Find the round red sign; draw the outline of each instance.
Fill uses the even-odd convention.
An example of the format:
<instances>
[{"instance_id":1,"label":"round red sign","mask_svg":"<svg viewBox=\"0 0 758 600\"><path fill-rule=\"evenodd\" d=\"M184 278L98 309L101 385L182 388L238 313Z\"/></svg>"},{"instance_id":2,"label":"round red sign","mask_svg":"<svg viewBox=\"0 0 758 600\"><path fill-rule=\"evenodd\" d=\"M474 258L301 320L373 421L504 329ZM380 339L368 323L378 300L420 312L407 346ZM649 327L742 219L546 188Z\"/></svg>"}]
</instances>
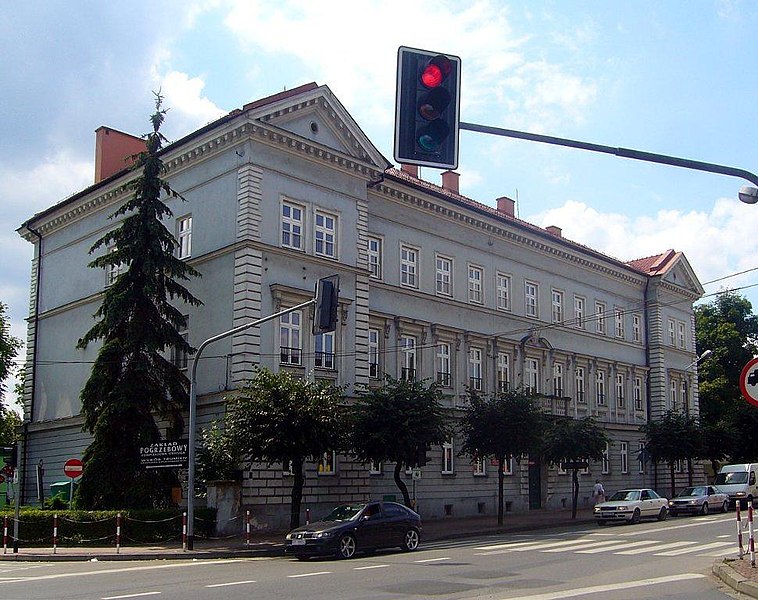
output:
<instances>
[{"instance_id":1,"label":"round red sign","mask_svg":"<svg viewBox=\"0 0 758 600\"><path fill-rule=\"evenodd\" d=\"M750 403L758 407L758 358L753 358L746 364L741 373L740 380L740 385L741 391L745 399Z\"/></svg>"},{"instance_id":2,"label":"round red sign","mask_svg":"<svg viewBox=\"0 0 758 600\"><path fill-rule=\"evenodd\" d=\"M67 460L64 465L64 474L68 477L73 479L79 477L82 473L83 468L83 464L81 460L76 458L72 458Z\"/></svg>"}]
</instances>

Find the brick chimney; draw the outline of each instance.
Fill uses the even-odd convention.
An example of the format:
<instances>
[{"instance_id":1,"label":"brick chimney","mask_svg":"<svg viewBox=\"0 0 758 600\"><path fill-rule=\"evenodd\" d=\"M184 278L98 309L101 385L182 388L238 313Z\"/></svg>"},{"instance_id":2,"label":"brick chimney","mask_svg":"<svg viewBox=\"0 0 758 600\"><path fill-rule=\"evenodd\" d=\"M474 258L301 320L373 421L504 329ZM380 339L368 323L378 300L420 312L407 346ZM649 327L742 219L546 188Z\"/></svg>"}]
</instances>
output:
<instances>
[{"instance_id":1,"label":"brick chimney","mask_svg":"<svg viewBox=\"0 0 758 600\"><path fill-rule=\"evenodd\" d=\"M497 208L498 212L511 217L515 217L515 201L512 199L504 196L497 198Z\"/></svg>"},{"instance_id":2,"label":"brick chimney","mask_svg":"<svg viewBox=\"0 0 758 600\"><path fill-rule=\"evenodd\" d=\"M442 173L442 187L446 190L458 194L459 192L459 181L460 175L453 171L448 170Z\"/></svg>"},{"instance_id":3,"label":"brick chimney","mask_svg":"<svg viewBox=\"0 0 758 600\"><path fill-rule=\"evenodd\" d=\"M401 171L410 175L418 179L419 173L419 169L418 165L401 164Z\"/></svg>"},{"instance_id":4,"label":"brick chimney","mask_svg":"<svg viewBox=\"0 0 758 600\"><path fill-rule=\"evenodd\" d=\"M95 184L118 172L132 164L131 156L146 150L145 140L101 125L96 131L95 166Z\"/></svg>"},{"instance_id":5,"label":"brick chimney","mask_svg":"<svg viewBox=\"0 0 758 600\"><path fill-rule=\"evenodd\" d=\"M562 230L560 227L554 226L546 226L546 231L553 236L561 238L562 236Z\"/></svg>"}]
</instances>

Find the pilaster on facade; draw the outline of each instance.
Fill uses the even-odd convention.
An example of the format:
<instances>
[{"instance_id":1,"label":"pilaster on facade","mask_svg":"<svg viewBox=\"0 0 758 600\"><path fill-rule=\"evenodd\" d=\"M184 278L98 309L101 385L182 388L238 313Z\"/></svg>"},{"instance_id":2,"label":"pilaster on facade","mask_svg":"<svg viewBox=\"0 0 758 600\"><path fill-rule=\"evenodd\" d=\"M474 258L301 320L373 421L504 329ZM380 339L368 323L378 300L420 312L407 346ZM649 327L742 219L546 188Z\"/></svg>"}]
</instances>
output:
<instances>
[{"instance_id":1,"label":"pilaster on facade","mask_svg":"<svg viewBox=\"0 0 758 600\"><path fill-rule=\"evenodd\" d=\"M243 164L238 170L237 178L238 182L237 198L238 202L237 225L237 240L260 240L261 207L262 193L262 182L263 172L261 168L252 164Z\"/></svg>"},{"instance_id":2,"label":"pilaster on facade","mask_svg":"<svg viewBox=\"0 0 758 600\"><path fill-rule=\"evenodd\" d=\"M243 247L235 252L234 273L233 328L246 324L261 318L261 291L263 263L262 254L259 250L249 247ZM232 381L236 385L252 377L254 366L260 363L261 340L260 328L254 327L232 336Z\"/></svg>"},{"instance_id":3,"label":"pilaster on facade","mask_svg":"<svg viewBox=\"0 0 758 600\"><path fill-rule=\"evenodd\" d=\"M370 283L368 253L368 203L364 200L357 200L356 205L358 216L356 224L357 232L356 247L357 265L360 271L355 275L355 293L356 293L354 330L355 334L355 385L369 385L369 348L368 339L369 321Z\"/></svg>"},{"instance_id":4,"label":"pilaster on facade","mask_svg":"<svg viewBox=\"0 0 758 600\"><path fill-rule=\"evenodd\" d=\"M34 363L37 331L37 321L34 317L37 313L37 299L38 281L39 255L41 248L39 240L35 245L35 255L32 261L30 293L29 298L29 317L27 326L25 368L24 373L22 403L23 401L23 422L32 422L34 417L32 413L34 386L34 382L36 366Z\"/></svg>"}]
</instances>

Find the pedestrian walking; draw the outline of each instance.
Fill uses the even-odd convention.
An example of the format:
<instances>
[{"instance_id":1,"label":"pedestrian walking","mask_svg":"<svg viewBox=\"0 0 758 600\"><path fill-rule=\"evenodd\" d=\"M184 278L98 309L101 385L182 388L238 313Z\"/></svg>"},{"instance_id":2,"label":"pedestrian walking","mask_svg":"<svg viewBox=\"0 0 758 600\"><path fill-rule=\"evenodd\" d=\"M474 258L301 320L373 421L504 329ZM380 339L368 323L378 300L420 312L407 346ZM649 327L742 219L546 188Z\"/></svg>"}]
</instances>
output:
<instances>
[{"instance_id":1,"label":"pedestrian walking","mask_svg":"<svg viewBox=\"0 0 758 600\"><path fill-rule=\"evenodd\" d=\"M605 501L605 491L603 486L599 479L595 483L593 490L593 496L595 504L601 503Z\"/></svg>"}]
</instances>

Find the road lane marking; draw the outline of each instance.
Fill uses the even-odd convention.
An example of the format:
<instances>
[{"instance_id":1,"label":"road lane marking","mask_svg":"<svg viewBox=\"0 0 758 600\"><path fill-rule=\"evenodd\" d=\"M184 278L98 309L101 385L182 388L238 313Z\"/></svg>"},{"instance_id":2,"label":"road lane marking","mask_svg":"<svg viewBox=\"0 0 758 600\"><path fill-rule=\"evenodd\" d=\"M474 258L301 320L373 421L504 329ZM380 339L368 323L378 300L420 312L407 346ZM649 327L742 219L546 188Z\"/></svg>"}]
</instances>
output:
<instances>
[{"instance_id":1,"label":"road lane marking","mask_svg":"<svg viewBox=\"0 0 758 600\"><path fill-rule=\"evenodd\" d=\"M537 544L541 544L545 543L545 539L541 540L534 540L519 542L513 542L501 544L494 545L482 546L474 548L476 550L494 550L509 549L517 547L527 546L531 546Z\"/></svg>"},{"instance_id":2,"label":"road lane marking","mask_svg":"<svg viewBox=\"0 0 758 600\"><path fill-rule=\"evenodd\" d=\"M449 557L439 557L437 558L436 558L417 560L413 562L419 564L427 563L443 561L451 560L451 558Z\"/></svg>"},{"instance_id":3,"label":"road lane marking","mask_svg":"<svg viewBox=\"0 0 758 600\"><path fill-rule=\"evenodd\" d=\"M613 552L617 550L623 550L634 547L646 546L645 550L649 550L650 544L657 544L658 542L654 540L642 540L635 542L623 542L610 546L604 546L599 548L580 550L576 553L587 554L593 554L605 552Z\"/></svg>"},{"instance_id":4,"label":"road lane marking","mask_svg":"<svg viewBox=\"0 0 758 600\"><path fill-rule=\"evenodd\" d=\"M666 526L665 529L667 531L686 528L697 527L707 525L712 525L720 521L727 521L722 517L711 518L707 517L703 518L701 517L692 522L686 523L686 524ZM650 530L645 530L641 531L624 533L619 534L619 536L626 537L631 537L651 534Z\"/></svg>"},{"instance_id":5,"label":"road lane marking","mask_svg":"<svg viewBox=\"0 0 758 600\"><path fill-rule=\"evenodd\" d=\"M551 549L580 544L581 543L592 543L597 541L592 538L585 538L559 541L550 539L541 541L513 543L487 547L475 548L478 550L495 550L492 552L487 552L481 555L488 555L512 552L530 551L534 550Z\"/></svg>"},{"instance_id":6,"label":"road lane marking","mask_svg":"<svg viewBox=\"0 0 758 600\"><path fill-rule=\"evenodd\" d=\"M587 548L604 547L615 544L618 545L620 540L604 540L602 541L598 541L579 543L572 545L556 548L551 548L540 551L543 553L555 553L570 552Z\"/></svg>"},{"instance_id":7,"label":"road lane marking","mask_svg":"<svg viewBox=\"0 0 758 600\"><path fill-rule=\"evenodd\" d=\"M582 588L525 596L511 597L501 597L501 600L558 600L591 594L618 591L633 588L646 587L654 585L705 578L706 575L695 573L684 574L610 584L594 586Z\"/></svg>"},{"instance_id":8,"label":"road lane marking","mask_svg":"<svg viewBox=\"0 0 758 600\"><path fill-rule=\"evenodd\" d=\"M103 597L102 596L101 600L115 600L129 598L141 597L148 596L159 595L162 593L159 591L153 591L151 592L137 593L122 595Z\"/></svg>"},{"instance_id":9,"label":"road lane marking","mask_svg":"<svg viewBox=\"0 0 758 600\"><path fill-rule=\"evenodd\" d=\"M656 552L664 550L697 544L699 542L691 541L680 541L662 544L657 546L618 552L614 554L621 555L633 555Z\"/></svg>"},{"instance_id":10,"label":"road lane marking","mask_svg":"<svg viewBox=\"0 0 758 600\"><path fill-rule=\"evenodd\" d=\"M314 576L318 576L323 575L330 574L333 572L327 571L324 571L320 572L316 572L300 574L293 575L289 575L286 577L291 578L302 578Z\"/></svg>"},{"instance_id":11,"label":"road lane marking","mask_svg":"<svg viewBox=\"0 0 758 600\"><path fill-rule=\"evenodd\" d=\"M734 542L716 542L703 545L665 552L657 553L653 554L656 556L678 556L680 555L714 549L726 546L732 546Z\"/></svg>"},{"instance_id":12,"label":"road lane marking","mask_svg":"<svg viewBox=\"0 0 758 600\"><path fill-rule=\"evenodd\" d=\"M390 566L387 564L380 564L378 565L373 565L358 567L354 568L354 570L367 570L371 569L386 568Z\"/></svg>"},{"instance_id":13,"label":"road lane marking","mask_svg":"<svg viewBox=\"0 0 758 600\"><path fill-rule=\"evenodd\" d=\"M207 588L215 588L219 587L232 586L256 583L256 580L247 580L241 581L230 582L215 584L211 584L204 586Z\"/></svg>"}]
</instances>

